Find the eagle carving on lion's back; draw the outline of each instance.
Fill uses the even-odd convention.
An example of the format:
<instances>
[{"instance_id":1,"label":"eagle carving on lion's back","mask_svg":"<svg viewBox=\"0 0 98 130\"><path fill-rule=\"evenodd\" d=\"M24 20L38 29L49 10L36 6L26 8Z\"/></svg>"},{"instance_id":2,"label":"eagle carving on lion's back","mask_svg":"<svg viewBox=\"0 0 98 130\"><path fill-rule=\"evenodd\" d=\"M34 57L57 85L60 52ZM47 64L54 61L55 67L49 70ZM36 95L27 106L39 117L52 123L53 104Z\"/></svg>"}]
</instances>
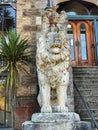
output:
<instances>
[{"instance_id":1,"label":"eagle carving on lion's back","mask_svg":"<svg viewBox=\"0 0 98 130\"><path fill-rule=\"evenodd\" d=\"M41 107L41 112L53 112L51 111L60 112L67 112L68 110L67 106L66 108L67 96L67 89L69 82L69 77L70 59L70 52L69 39L67 38L66 27L67 26L63 27L66 21L66 14L65 12L61 12L61 14L56 13L56 11L54 14L54 11L49 10L44 14L43 15L43 19L42 30L37 36L38 41L37 46L37 52L36 59L38 76L39 88L40 89L38 97L38 101Z\"/></svg>"}]
</instances>

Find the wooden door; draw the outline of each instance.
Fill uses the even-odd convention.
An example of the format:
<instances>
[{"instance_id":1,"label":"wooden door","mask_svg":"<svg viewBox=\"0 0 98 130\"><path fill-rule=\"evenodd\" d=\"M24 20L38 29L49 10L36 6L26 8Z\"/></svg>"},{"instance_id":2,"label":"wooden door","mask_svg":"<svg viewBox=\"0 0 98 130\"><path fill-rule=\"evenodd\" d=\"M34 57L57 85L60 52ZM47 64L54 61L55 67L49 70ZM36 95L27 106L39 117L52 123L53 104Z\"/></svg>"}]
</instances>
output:
<instances>
[{"instance_id":1,"label":"wooden door","mask_svg":"<svg viewBox=\"0 0 98 130\"><path fill-rule=\"evenodd\" d=\"M68 35L70 39L71 49L72 67L73 66L94 66L95 64L95 49L94 40L94 36L93 21L69 21L68 28Z\"/></svg>"}]
</instances>

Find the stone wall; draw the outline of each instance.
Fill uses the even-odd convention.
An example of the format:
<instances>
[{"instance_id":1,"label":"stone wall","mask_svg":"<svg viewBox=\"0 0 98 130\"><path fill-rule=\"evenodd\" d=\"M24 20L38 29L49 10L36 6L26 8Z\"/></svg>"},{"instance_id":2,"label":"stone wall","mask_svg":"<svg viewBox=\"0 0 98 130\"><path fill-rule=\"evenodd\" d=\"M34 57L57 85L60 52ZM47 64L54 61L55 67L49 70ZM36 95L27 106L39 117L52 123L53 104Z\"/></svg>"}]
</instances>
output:
<instances>
[{"instance_id":1,"label":"stone wall","mask_svg":"<svg viewBox=\"0 0 98 130\"><path fill-rule=\"evenodd\" d=\"M37 86L36 81L37 80L36 77L36 66L35 61L36 45L36 31L35 18L37 14L40 14L40 12L38 12L38 10L34 8L34 2L36 1L32 0L34 1L28 0L18 0L17 3L17 32L20 32L18 33L22 32L23 36L29 38L31 42L31 48L33 53L32 62L31 60L32 64L30 70L31 68L31 71L32 77L26 76L28 75L24 76L23 75L22 82L23 86L27 87L28 85L28 88L26 92L26 93L22 91L25 91L25 88L24 90L22 89L21 88L22 93L21 93L19 89L19 94L20 92L19 96L20 95L23 93L24 93L23 95L26 94L25 96L27 96L27 93L30 94L35 94L37 93L36 86ZM32 91L31 89L32 87Z\"/></svg>"},{"instance_id":2,"label":"stone wall","mask_svg":"<svg viewBox=\"0 0 98 130\"><path fill-rule=\"evenodd\" d=\"M17 103L15 111L15 129L21 129L22 126L21 126L24 121L26 120L30 120L32 113L40 111L39 110L39 106L36 99L37 91L37 83L36 66L36 62L35 58L36 50L36 17L37 15L40 16L40 12L39 10L35 8L35 4L36 0L18 0L17 3L17 18L16 16L17 22L17 32L19 33L21 32L23 36L29 38L31 42L31 48L33 53L33 57L32 58L30 70L31 72L31 76L26 75L22 75L22 79L21 86L18 87L17 92Z\"/></svg>"}]
</instances>

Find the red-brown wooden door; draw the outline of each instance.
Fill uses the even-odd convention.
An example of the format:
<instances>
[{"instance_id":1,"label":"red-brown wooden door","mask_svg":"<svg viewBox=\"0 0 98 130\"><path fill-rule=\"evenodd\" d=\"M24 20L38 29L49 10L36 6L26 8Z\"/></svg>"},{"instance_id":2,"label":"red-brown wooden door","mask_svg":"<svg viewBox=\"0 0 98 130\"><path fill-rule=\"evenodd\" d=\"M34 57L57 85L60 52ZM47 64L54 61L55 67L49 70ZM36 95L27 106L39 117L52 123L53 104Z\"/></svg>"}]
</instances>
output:
<instances>
[{"instance_id":1,"label":"red-brown wooden door","mask_svg":"<svg viewBox=\"0 0 98 130\"><path fill-rule=\"evenodd\" d=\"M71 49L72 67L73 66L94 66L95 64L95 51L94 36L93 21L69 21L68 28L68 34L70 39Z\"/></svg>"}]
</instances>

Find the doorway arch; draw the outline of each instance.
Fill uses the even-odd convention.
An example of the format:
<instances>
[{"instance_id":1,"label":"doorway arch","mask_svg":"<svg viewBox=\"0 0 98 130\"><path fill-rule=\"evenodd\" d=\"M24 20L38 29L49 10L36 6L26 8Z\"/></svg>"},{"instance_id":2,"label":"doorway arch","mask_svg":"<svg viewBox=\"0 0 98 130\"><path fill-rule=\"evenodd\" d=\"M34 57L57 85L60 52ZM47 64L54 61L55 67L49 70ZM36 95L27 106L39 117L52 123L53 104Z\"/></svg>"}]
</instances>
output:
<instances>
[{"instance_id":1,"label":"doorway arch","mask_svg":"<svg viewBox=\"0 0 98 130\"><path fill-rule=\"evenodd\" d=\"M83 0L81 1L91 3L97 5L98 5L98 1L94 0ZM56 3L59 4L63 2L67 2L72 0L56 0ZM74 0L77 1L79 0Z\"/></svg>"}]
</instances>

